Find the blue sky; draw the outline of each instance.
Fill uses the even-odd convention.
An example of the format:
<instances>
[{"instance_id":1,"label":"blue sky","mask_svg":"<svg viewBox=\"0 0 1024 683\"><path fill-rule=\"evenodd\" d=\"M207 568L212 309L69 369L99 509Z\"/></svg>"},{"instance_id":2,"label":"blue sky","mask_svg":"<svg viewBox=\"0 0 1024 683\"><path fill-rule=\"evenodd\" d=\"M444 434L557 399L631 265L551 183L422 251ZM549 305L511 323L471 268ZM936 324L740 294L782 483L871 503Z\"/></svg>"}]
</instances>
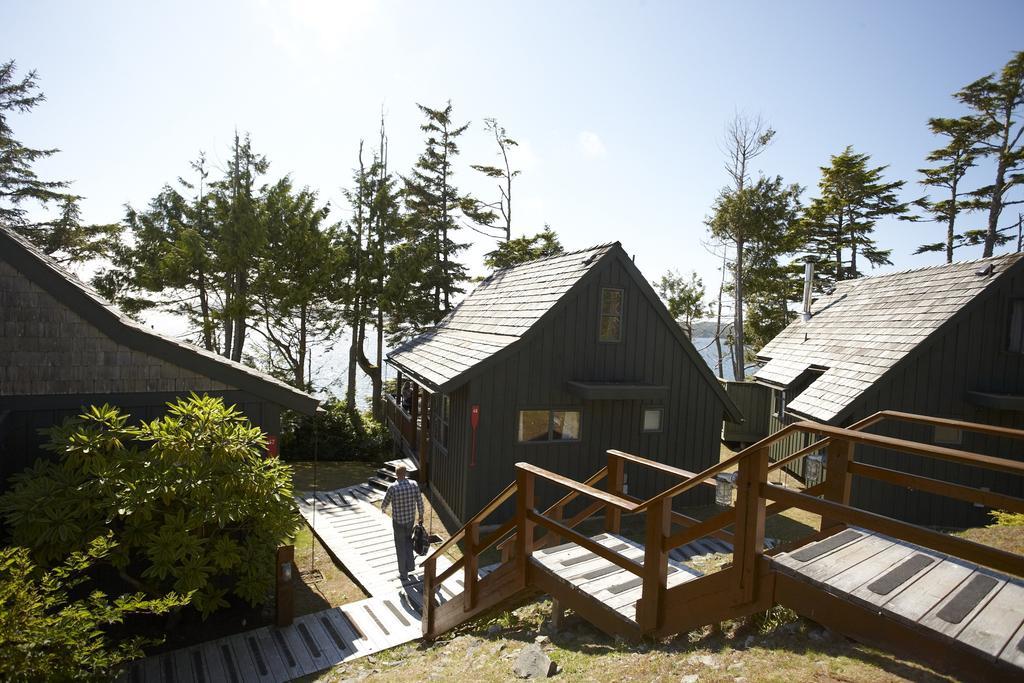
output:
<instances>
[{"instance_id":1,"label":"blue sky","mask_svg":"<svg viewBox=\"0 0 1024 683\"><path fill-rule=\"evenodd\" d=\"M13 121L16 134L31 145L59 147L63 152L39 167L43 175L73 179L88 221L118 220L125 203L141 206L203 149L214 163L223 162L234 127L252 134L255 148L270 157L272 177L288 173L342 210L341 188L349 182L360 137L373 141L382 105L387 116L393 168L408 170L422 147L416 102L438 106L451 97L459 120L472 120L456 179L461 187L488 198L495 190L467 166L492 161L494 152L481 119L494 115L521 144L517 160L524 173L515 183L515 233L533 232L550 222L570 249L620 239L649 279L670 268L699 271L709 286L716 282L716 262L700 245L707 232L702 222L725 179L721 146L724 124L738 111L761 115L778 131L777 140L757 162L757 168L815 190L820 167L848 144L889 166L888 177L908 180L907 199L921 194L915 171L936 142L925 127L928 116L958 114L951 92L1004 64L1015 50L1023 49L1024 2L541 2L230 2L7 2L0 8L0 57L37 70L48 102ZM910 256L916 244L941 237L941 227L895 223L879 225L878 238L900 269L937 262L942 256ZM476 244L465 256L476 274L490 242L466 232Z\"/></svg>"}]
</instances>

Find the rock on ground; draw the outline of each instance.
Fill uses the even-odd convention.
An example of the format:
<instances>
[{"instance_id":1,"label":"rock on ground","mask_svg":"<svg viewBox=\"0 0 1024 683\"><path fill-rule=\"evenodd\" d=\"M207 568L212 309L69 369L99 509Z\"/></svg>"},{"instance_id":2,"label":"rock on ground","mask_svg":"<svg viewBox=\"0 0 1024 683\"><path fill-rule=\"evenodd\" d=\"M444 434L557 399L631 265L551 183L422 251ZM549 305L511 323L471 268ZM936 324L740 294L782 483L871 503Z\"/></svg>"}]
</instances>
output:
<instances>
[{"instance_id":1,"label":"rock on ground","mask_svg":"<svg viewBox=\"0 0 1024 683\"><path fill-rule=\"evenodd\" d=\"M524 647L519 653L513 668L515 675L520 678L546 678L555 674L557 666L543 651L538 644L533 643Z\"/></svg>"}]
</instances>

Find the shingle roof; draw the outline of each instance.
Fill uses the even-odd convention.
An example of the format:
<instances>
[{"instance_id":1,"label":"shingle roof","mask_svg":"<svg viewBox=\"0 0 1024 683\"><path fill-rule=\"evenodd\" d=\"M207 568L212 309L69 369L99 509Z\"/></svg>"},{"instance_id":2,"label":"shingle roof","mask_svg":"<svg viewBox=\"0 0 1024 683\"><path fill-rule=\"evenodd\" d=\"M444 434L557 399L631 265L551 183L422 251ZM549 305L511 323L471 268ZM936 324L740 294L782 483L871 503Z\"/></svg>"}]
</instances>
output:
<instances>
[{"instance_id":1,"label":"shingle roof","mask_svg":"<svg viewBox=\"0 0 1024 683\"><path fill-rule=\"evenodd\" d=\"M0 254L19 270L103 332L125 346L145 352L174 364L205 375L279 405L309 414L316 410L319 400L269 375L196 346L155 332L127 317L113 304L102 297L93 289L11 229L0 225Z\"/></svg>"},{"instance_id":2,"label":"shingle roof","mask_svg":"<svg viewBox=\"0 0 1024 683\"><path fill-rule=\"evenodd\" d=\"M403 344L387 356L391 363L437 388L450 382L519 339L613 248L618 246L617 242L533 261L497 271L487 278L435 327Z\"/></svg>"},{"instance_id":3,"label":"shingle roof","mask_svg":"<svg viewBox=\"0 0 1024 683\"><path fill-rule=\"evenodd\" d=\"M788 402L787 409L814 419L828 421L837 417L898 362L1024 258L1024 254L1015 253L985 259L911 270L839 283L833 293L814 302L810 321L794 321L757 354L769 362L755 374L755 379L787 387L807 370L825 370L807 388Z\"/></svg>"}]
</instances>

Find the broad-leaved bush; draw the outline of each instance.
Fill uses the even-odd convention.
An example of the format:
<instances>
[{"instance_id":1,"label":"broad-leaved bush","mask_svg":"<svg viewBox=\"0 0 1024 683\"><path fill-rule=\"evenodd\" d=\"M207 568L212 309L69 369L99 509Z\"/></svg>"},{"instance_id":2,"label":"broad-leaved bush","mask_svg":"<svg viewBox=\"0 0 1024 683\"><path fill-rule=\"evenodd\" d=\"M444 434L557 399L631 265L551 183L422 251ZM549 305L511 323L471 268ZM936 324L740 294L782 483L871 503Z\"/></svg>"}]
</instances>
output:
<instances>
[{"instance_id":1,"label":"broad-leaved bush","mask_svg":"<svg viewBox=\"0 0 1024 683\"><path fill-rule=\"evenodd\" d=\"M42 460L12 479L13 487L0 501L0 513L5 517L15 544L31 548L34 560L47 565L83 548L88 540L111 532L117 544L107 558L128 582L154 597L171 591L193 595L192 603L205 617L227 604L231 593L256 606L272 596L276 548L293 534L298 522L288 465L266 455L266 440L259 429L251 425L240 411L225 405L221 398L193 395L170 404L166 415L156 420L131 426L128 415L111 406L94 407L50 430L48 449L58 454L57 462Z\"/></svg>"}]
</instances>

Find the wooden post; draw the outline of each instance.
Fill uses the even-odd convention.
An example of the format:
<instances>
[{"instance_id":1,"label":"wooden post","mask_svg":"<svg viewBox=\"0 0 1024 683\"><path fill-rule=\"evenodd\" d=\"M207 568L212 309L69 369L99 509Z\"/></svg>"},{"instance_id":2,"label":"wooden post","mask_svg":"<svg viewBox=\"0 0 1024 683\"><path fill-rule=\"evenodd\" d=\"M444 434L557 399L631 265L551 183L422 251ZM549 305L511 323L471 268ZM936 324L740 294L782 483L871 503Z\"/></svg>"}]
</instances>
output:
<instances>
[{"instance_id":1,"label":"wooden post","mask_svg":"<svg viewBox=\"0 0 1024 683\"><path fill-rule=\"evenodd\" d=\"M294 598L293 575L295 571L294 556L294 545L278 546L276 554L276 589L275 593L276 613L275 623L279 627L289 626L292 622L294 615Z\"/></svg>"},{"instance_id":2,"label":"wooden post","mask_svg":"<svg viewBox=\"0 0 1024 683\"><path fill-rule=\"evenodd\" d=\"M564 625L565 617L565 606L558 598L552 598L552 611L551 622L552 630L556 632L556 633L561 631Z\"/></svg>"},{"instance_id":3,"label":"wooden post","mask_svg":"<svg viewBox=\"0 0 1024 683\"><path fill-rule=\"evenodd\" d=\"M418 438L417 440L418 428L419 388L418 384L412 383L412 395L410 401L410 417L408 430L410 433L406 435L409 449L415 451L418 447Z\"/></svg>"},{"instance_id":4,"label":"wooden post","mask_svg":"<svg viewBox=\"0 0 1024 683\"><path fill-rule=\"evenodd\" d=\"M479 521L474 520L468 524L465 532L464 565L464 594L463 601L464 611L471 611L477 604L478 555L479 535Z\"/></svg>"},{"instance_id":5,"label":"wooden post","mask_svg":"<svg viewBox=\"0 0 1024 683\"><path fill-rule=\"evenodd\" d=\"M534 509L534 487L535 481L533 473L517 467L516 474L517 485L516 504L516 522L517 528L515 558L520 579L525 584L527 573L527 568L532 552L535 523L527 518L526 513Z\"/></svg>"},{"instance_id":6,"label":"wooden post","mask_svg":"<svg viewBox=\"0 0 1024 683\"><path fill-rule=\"evenodd\" d=\"M738 468L733 568L737 575L739 592L738 604L750 603L756 599L756 589L759 578L757 570L764 551L765 500L760 493L761 486L767 483L768 449L763 448L740 460Z\"/></svg>"},{"instance_id":7,"label":"wooden post","mask_svg":"<svg viewBox=\"0 0 1024 683\"><path fill-rule=\"evenodd\" d=\"M624 471L624 460L613 453L609 451L608 458L607 491L619 497L623 494ZM619 534L621 527L621 510L613 505L607 503L605 513L605 530L609 533Z\"/></svg>"},{"instance_id":8,"label":"wooden post","mask_svg":"<svg viewBox=\"0 0 1024 683\"><path fill-rule=\"evenodd\" d=\"M423 566L424 570L422 629L423 636L429 639L434 637L434 613L435 609L434 600L434 585L436 561L432 556L425 561Z\"/></svg>"},{"instance_id":9,"label":"wooden post","mask_svg":"<svg viewBox=\"0 0 1024 683\"><path fill-rule=\"evenodd\" d=\"M645 554L643 572L643 591L637 607L637 621L642 632L650 632L656 630L662 623L662 613L667 585L668 554L663 548L663 541L671 532L671 498L657 499L648 506L646 513Z\"/></svg>"},{"instance_id":10,"label":"wooden post","mask_svg":"<svg viewBox=\"0 0 1024 683\"><path fill-rule=\"evenodd\" d=\"M850 499L852 478L849 472L849 464L853 459L854 443L849 441L843 441L834 438L827 447L826 475L823 495L823 499L849 506ZM845 525L841 521L823 517L821 521L820 531L823 531Z\"/></svg>"}]
</instances>

